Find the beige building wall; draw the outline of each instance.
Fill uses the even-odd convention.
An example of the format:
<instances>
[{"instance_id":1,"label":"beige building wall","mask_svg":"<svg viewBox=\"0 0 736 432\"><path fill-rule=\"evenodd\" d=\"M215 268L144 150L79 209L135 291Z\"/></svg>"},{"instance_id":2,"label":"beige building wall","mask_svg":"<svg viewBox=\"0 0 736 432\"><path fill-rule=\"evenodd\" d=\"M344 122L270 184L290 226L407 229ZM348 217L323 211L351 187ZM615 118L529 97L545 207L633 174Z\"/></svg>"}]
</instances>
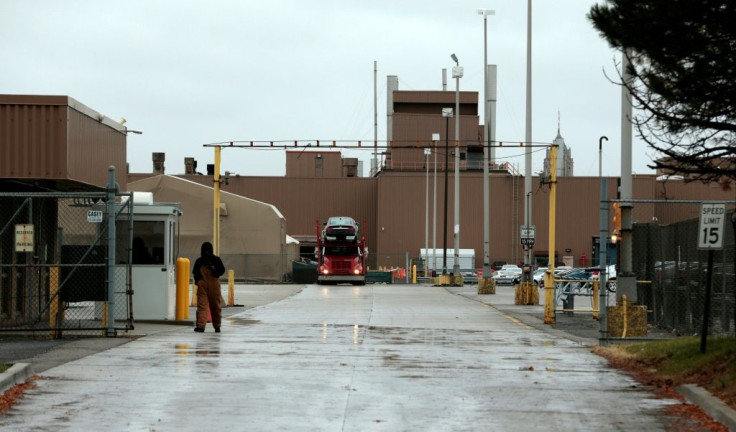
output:
<instances>
[{"instance_id":1,"label":"beige building wall","mask_svg":"<svg viewBox=\"0 0 736 432\"><path fill-rule=\"evenodd\" d=\"M222 192L220 197L222 203L220 247L220 255L227 268L235 271L236 278L259 279L274 281L281 281L284 275L290 271L290 262L287 256L290 250L287 246L286 220L275 206L228 192ZM128 183L128 191L139 191L152 192L155 202L163 202L180 203L182 212L181 223L181 247L180 256L189 258L192 264L200 254L201 244L206 241L212 242L213 236L212 226L213 214L213 188L180 178L166 175L160 175Z\"/></svg>"},{"instance_id":2,"label":"beige building wall","mask_svg":"<svg viewBox=\"0 0 736 432\"><path fill-rule=\"evenodd\" d=\"M412 256L419 256L419 249L425 247L425 198L426 172L384 172L376 178L340 179L317 179L273 177L231 177L231 184L223 187L230 192L273 204L284 214L287 234L298 237L315 235L315 222L333 215L352 216L361 223L361 231L367 235L370 265L404 265L406 251ZM599 235L599 205L600 179L596 177L566 177L558 179L555 252L559 258L570 254L578 266L583 253L590 265L593 237ZM490 261L517 262L522 259L520 228L523 223L524 194L523 177L494 173L490 179ZM483 197L482 172L464 172L461 176L460 248L475 250L477 268L483 265ZM699 183L668 182L664 185L652 175L638 175L634 177L634 199L663 199L663 186L669 199L734 200L735 192ZM549 253L549 186L539 184L539 177L533 177L532 223L536 228L536 243L533 254L545 260ZM690 217L685 213L672 214L672 206L638 205L633 214L635 223L668 223ZM442 249L442 237L444 198L444 175L438 171L437 182L437 247ZM454 174L448 175L448 247L455 253L452 232L454 209ZM609 176L607 194L610 199L616 198L617 178ZM186 176L191 180L210 185L213 178L206 176ZM433 176L431 172L429 178L430 212L433 198ZM433 216L429 215L429 235L431 248Z\"/></svg>"}]
</instances>

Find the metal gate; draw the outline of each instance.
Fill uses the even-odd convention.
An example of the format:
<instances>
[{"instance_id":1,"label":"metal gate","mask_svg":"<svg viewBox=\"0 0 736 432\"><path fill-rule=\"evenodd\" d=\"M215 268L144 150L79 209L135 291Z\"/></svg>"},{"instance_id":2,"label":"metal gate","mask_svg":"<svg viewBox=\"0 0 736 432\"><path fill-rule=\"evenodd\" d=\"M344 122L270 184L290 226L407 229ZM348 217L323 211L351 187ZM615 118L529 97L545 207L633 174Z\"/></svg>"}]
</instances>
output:
<instances>
[{"instance_id":1,"label":"metal gate","mask_svg":"<svg viewBox=\"0 0 736 432\"><path fill-rule=\"evenodd\" d=\"M105 335L132 328L130 255L132 247L132 201L129 194L110 194L116 203L108 209L108 192L48 193L13 193L1 192L0 197L0 333L31 334L60 338L64 335ZM108 212L114 215L114 236L110 236ZM111 258L110 249L115 251Z\"/></svg>"}]
</instances>

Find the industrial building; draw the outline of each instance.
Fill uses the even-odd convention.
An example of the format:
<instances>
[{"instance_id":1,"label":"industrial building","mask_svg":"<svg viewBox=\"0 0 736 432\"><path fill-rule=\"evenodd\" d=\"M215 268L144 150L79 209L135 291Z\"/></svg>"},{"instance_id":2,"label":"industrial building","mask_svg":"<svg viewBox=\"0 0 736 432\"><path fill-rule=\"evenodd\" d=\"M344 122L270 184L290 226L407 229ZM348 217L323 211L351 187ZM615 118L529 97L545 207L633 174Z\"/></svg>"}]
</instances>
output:
<instances>
[{"instance_id":1,"label":"industrial building","mask_svg":"<svg viewBox=\"0 0 736 432\"><path fill-rule=\"evenodd\" d=\"M452 254L454 226L459 226L460 248L475 250L475 268L483 265L483 195L482 146L483 127L479 125L477 92L460 92L460 141L454 143L454 122L442 116L442 107L454 106L454 91L403 91L389 87L389 145L369 177L362 177L359 162L328 148L286 152L286 175L277 177L231 176L221 190L275 207L283 219L283 233L279 231L279 251L285 248L286 235L301 242L301 253L308 254L313 245L316 221L335 215L348 215L359 221L369 243L369 266L405 266L406 257L418 257L422 248L445 248ZM0 97L0 147L4 153L0 161L0 183L4 190L39 190L98 189L104 187L107 166L126 167L126 128L67 96L4 95ZM576 265L591 265L599 232L599 178L562 175L557 180L556 240L554 253L558 262L572 262ZM524 223L524 178L509 165L490 163L490 261L518 263L524 258L519 229ZM654 175L635 175L633 181L634 199L732 200L733 192L716 185L690 183ZM549 254L549 187L533 177L531 224L536 227L536 243L532 252L536 264L546 264ZM121 190L127 190L127 184L160 174L172 175L211 188L214 179L211 173L199 174L191 157L164 173L164 154L154 154L151 173L130 173L117 176ZM454 221L452 211L444 218L444 170L454 171L454 157L445 161L445 147L449 152L460 151L460 221ZM664 224L680 218L654 205L634 211L634 222ZM454 175L448 176L447 203L454 203ZM608 178L608 197L617 197L617 178ZM229 238L224 233L221 246L227 250ZM432 155L427 157L422 149L431 147Z\"/></svg>"}]
</instances>

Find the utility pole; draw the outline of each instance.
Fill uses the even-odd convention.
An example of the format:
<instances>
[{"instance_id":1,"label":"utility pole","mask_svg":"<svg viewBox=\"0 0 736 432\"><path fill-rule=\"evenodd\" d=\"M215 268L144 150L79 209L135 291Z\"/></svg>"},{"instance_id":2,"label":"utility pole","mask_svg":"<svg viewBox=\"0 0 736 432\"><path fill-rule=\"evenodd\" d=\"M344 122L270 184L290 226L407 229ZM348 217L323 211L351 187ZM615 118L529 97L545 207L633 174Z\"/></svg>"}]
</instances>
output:
<instances>
[{"instance_id":1,"label":"utility pole","mask_svg":"<svg viewBox=\"0 0 736 432\"><path fill-rule=\"evenodd\" d=\"M455 54L451 56L457 65L453 68L453 76L456 80L456 96L455 119L455 174L454 191L455 195L454 200L454 259L453 272L455 281L462 285L462 279L460 275L459 259L460 237L460 154L461 147L460 142L460 98L459 81L463 74L463 68L459 66L459 62Z\"/></svg>"}]
</instances>

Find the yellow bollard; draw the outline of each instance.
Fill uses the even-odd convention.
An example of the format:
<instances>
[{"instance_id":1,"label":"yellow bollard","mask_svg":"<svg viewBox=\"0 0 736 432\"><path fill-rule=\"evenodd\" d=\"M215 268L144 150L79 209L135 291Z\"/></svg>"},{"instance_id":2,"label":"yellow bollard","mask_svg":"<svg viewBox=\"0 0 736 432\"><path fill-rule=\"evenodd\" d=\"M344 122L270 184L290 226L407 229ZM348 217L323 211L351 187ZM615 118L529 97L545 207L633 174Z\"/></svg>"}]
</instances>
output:
<instances>
[{"instance_id":1,"label":"yellow bollard","mask_svg":"<svg viewBox=\"0 0 736 432\"><path fill-rule=\"evenodd\" d=\"M628 319L627 318L627 298L626 294L623 294L622 299L623 305L622 303L623 311L623 323L622 338L626 338Z\"/></svg>"},{"instance_id":2,"label":"yellow bollard","mask_svg":"<svg viewBox=\"0 0 736 432\"><path fill-rule=\"evenodd\" d=\"M593 283L593 318L597 320L598 319L599 309L599 280L594 280Z\"/></svg>"},{"instance_id":3,"label":"yellow bollard","mask_svg":"<svg viewBox=\"0 0 736 432\"><path fill-rule=\"evenodd\" d=\"M193 277L190 277L189 281L188 281L191 286L191 299L190 306L195 307L197 306L197 286L194 282Z\"/></svg>"},{"instance_id":4,"label":"yellow bollard","mask_svg":"<svg viewBox=\"0 0 736 432\"><path fill-rule=\"evenodd\" d=\"M102 303L102 309L101 324L103 328L101 333L102 337L106 335L106 328L108 324L108 317L109 303L110 302L106 301Z\"/></svg>"},{"instance_id":5,"label":"yellow bollard","mask_svg":"<svg viewBox=\"0 0 736 432\"><path fill-rule=\"evenodd\" d=\"M179 257L176 261L176 294L175 317L176 320L183 320L189 318L189 309L187 299L189 292L189 281L190 263L189 259Z\"/></svg>"},{"instance_id":6,"label":"yellow bollard","mask_svg":"<svg viewBox=\"0 0 736 432\"><path fill-rule=\"evenodd\" d=\"M234 269L233 271L232 269L228 271L228 304L226 304L230 307L234 306L235 302L234 301Z\"/></svg>"},{"instance_id":7,"label":"yellow bollard","mask_svg":"<svg viewBox=\"0 0 736 432\"><path fill-rule=\"evenodd\" d=\"M417 267L418 266L414 265L412 267L412 282L413 284L417 284Z\"/></svg>"},{"instance_id":8,"label":"yellow bollard","mask_svg":"<svg viewBox=\"0 0 736 432\"><path fill-rule=\"evenodd\" d=\"M51 267L49 277L49 287L51 302L49 309L49 325L52 329L49 336L55 339L60 337L60 333L56 328L62 326L58 319L59 317L60 295L58 291L59 273L59 267Z\"/></svg>"}]
</instances>

